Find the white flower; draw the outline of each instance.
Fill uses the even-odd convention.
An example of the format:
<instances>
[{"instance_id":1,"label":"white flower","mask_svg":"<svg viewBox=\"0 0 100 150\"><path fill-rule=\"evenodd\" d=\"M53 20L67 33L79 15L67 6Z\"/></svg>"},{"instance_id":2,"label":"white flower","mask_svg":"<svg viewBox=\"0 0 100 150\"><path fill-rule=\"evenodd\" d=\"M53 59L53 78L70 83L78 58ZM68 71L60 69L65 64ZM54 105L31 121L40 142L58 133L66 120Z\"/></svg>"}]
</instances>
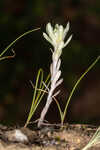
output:
<instances>
[{"instance_id":1,"label":"white flower","mask_svg":"<svg viewBox=\"0 0 100 150\"><path fill-rule=\"evenodd\" d=\"M66 35L69 30L69 23L67 24L65 30L62 25L60 25L56 24L54 30L53 27L52 28L51 23L48 23L46 27L46 33L43 33L44 38L52 44L54 48L54 51L52 51L52 62L50 66L51 80L51 85L49 91L48 89L48 94L47 101L41 113L41 115L38 123L38 127L40 127L43 122L45 116L51 103L53 100L53 96L57 96L60 92L60 90L58 90L55 94L54 91L56 88L57 87L63 82L63 79L59 77L61 77L61 72L60 68L61 64L61 60L60 57L62 53L62 49L69 43L72 37L72 34L64 44L64 40Z\"/></svg>"},{"instance_id":2,"label":"white flower","mask_svg":"<svg viewBox=\"0 0 100 150\"><path fill-rule=\"evenodd\" d=\"M47 34L45 33L43 33L44 38L48 41L53 45L54 49L56 52L62 50L70 41L72 37L72 34L64 44L65 35L66 36L69 30L69 25L70 27L69 23L70 22L68 22L65 28L61 25L56 24L54 30L53 27L52 28L51 23L48 23L46 27L46 30Z\"/></svg>"}]
</instances>

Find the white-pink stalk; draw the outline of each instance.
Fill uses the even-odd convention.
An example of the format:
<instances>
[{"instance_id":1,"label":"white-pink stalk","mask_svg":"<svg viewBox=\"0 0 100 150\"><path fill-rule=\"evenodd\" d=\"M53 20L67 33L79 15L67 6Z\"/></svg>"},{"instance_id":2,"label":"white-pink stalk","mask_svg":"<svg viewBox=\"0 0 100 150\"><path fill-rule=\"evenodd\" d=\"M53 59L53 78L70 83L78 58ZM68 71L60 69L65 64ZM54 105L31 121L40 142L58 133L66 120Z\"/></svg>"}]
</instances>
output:
<instances>
[{"instance_id":1,"label":"white-pink stalk","mask_svg":"<svg viewBox=\"0 0 100 150\"><path fill-rule=\"evenodd\" d=\"M60 68L61 64L61 60L60 57L62 53L62 49L69 43L72 37L72 34L64 44L64 40L66 35L69 30L69 22L67 25L65 29L64 29L62 25L60 25L56 24L54 30L53 27L52 28L51 23L48 23L46 27L46 30L47 34L45 33L43 33L44 38L50 43L53 45L54 51L52 53L52 62L50 66L51 79L51 83L50 88L48 92L48 95L46 103L41 113L41 114L40 118L38 122L38 126L39 128L42 124L44 120L46 114L49 108L51 103L53 100L53 94L56 95L58 95L60 91L56 91L58 92L54 94L54 91L58 85L60 85L63 81L62 77L60 80L61 72Z\"/></svg>"}]
</instances>

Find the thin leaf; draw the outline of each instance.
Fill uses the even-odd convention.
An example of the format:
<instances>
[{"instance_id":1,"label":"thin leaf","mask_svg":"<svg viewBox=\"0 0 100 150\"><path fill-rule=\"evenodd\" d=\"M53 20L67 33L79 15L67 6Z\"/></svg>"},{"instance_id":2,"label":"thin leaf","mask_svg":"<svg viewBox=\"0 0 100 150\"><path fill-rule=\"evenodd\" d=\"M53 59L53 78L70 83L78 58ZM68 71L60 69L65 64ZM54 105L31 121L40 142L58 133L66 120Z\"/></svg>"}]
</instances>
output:
<instances>
[{"instance_id":1,"label":"thin leaf","mask_svg":"<svg viewBox=\"0 0 100 150\"><path fill-rule=\"evenodd\" d=\"M28 118L26 122L25 127L29 124L29 123L37 108L43 97L45 93L44 90L45 92L45 86L41 83L43 83L43 71L41 68L38 72L35 86L34 87L34 91L32 103L31 108L29 113ZM47 88L50 84L50 80L49 82L50 76L51 75L48 75L44 83L47 84Z\"/></svg>"},{"instance_id":2,"label":"thin leaf","mask_svg":"<svg viewBox=\"0 0 100 150\"><path fill-rule=\"evenodd\" d=\"M100 127L99 127L89 142L82 150L87 150L89 148L98 144L100 144Z\"/></svg>"},{"instance_id":3,"label":"thin leaf","mask_svg":"<svg viewBox=\"0 0 100 150\"><path fill-rule=\"evenodd\" d=\"M67 111L69 103L76 89L80 82L86 75L95 65L98 61L99 61L100 57L99 55L97 58L88 68L81 76L77 81L72 90L67 101L64 111L62 120L61 121L63 125L64 121Z\"/></svg>"},{"instance_id":4,"label":"thin leaf","mask_svg":"<svg viewBox=\"0 0 100 150\"><path fill-rule=\"evenodd\" d=\"M30 33L34 31L41 29L39 28L31 30L30 30L21 35L12 42L10 42L12 43L8 45L3 51L0 55L0 57L2 57L6 51L10 48L11 48L11 46L15 44L18 40Z\"/></svg>"}]
</instances>

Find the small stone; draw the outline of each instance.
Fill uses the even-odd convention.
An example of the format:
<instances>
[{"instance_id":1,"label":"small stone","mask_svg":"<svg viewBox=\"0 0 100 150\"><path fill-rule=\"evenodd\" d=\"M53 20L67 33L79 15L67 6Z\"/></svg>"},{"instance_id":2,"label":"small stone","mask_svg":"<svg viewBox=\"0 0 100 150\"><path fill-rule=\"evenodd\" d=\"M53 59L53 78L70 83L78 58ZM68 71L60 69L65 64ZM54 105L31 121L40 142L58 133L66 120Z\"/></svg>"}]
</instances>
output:
<instances>
[{"instance_id":1,"label":"small stone","mask_svg":"<svg viewBox=\"0 0 100 150\"><path fill-rule=\"evenodd\" d=\"M23 133L22 132L22 131L18 129L14 129L16 130L8 131L6 132L5 135L9 141L15 142L28 143L28 141L29 141L27 136Z\"/></svg>"}]
</instances>

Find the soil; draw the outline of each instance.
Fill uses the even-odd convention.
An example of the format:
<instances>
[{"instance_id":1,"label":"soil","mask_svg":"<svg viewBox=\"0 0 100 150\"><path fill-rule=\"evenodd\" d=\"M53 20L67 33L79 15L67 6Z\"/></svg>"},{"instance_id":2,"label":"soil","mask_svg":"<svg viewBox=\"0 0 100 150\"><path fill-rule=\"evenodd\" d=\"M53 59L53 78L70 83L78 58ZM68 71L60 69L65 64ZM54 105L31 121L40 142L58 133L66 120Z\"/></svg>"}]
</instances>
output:
<instances>
[{"instance_id":1,"label":"soil","mask_svg":"<svg viewBox=\"0 0 100 150\"><path fill-rule=\"evenodd\" d=\"M68 124L63 128L62 129L56 126L47 126L43 127L40 129L32 129L32 130L28 128L9 128L5 126L1 125L0 126L0 150L82 150L83 147L88 143L92 136L95 132L97 128L97 127L90 125L79 125L81 124L73 125L68 125ZM17 130L19 131L26 136L28 140L24 139L23 141L21 138L19 142L19 140L15 138L15 131ZM96 146L89 149L90 150L100 150L100 145L98 145Z\"/></svg>"}]
</instances>

